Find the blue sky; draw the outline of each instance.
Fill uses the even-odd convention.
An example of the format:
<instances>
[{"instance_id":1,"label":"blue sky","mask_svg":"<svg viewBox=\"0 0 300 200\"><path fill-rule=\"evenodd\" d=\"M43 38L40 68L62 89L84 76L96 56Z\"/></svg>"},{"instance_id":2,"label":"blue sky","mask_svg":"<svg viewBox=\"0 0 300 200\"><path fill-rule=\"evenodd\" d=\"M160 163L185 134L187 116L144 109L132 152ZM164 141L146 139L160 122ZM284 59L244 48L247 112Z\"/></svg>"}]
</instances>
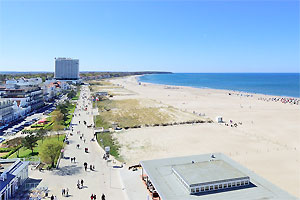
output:
<instances>
[{"instance_id":1,"label":"blue sky","mask_svg":"<svg viewBox=\"0 0 300 200\"><path fill-rule=\"evenodd\" d=\"M69 57L80 58L80 71L131 71L154 70L178 72L299 72L299 1L179 1L80 1L17 1L1 0L0 5L0 71L54 71L54 57Z\"/></svg>"}]
</instances>

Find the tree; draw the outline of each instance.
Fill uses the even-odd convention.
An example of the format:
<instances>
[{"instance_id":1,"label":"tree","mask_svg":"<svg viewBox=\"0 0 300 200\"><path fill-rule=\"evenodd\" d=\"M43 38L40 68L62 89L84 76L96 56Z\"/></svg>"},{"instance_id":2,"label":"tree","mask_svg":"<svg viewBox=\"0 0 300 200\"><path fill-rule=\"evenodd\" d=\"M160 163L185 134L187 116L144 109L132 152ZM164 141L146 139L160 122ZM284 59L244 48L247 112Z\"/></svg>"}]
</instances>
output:
<instances>
[{"instance_id":1,"label":"tree","mask_svg":"<svg viewBox=\"0 0 300 200\"><path fill-rule=\"evenodd\" d=\"M42 144L39 154L41 158L41 160L47 164L51 164L52 168L53 166L54 168L55 162L58 158L60 154L61 149L63 148L63 144L61 142L53 140L46 140L45 143Z\"/></svg>"},{"instance_id":2,"label":"tree","mask_svg":"<svg viewBox=\"0 0 300 200\"><path fill-rule=\"evenodd\" d=\"M47 133L48 132L44 129L42 128L38 130L37 133L37 137L42 140L42 144L44 139L44 138Z\"/></svg>"},{"instance_id":3,"label":"tree","mask_svg":"<svg viewBox=\"0 0 300 200\"><path fill-rule=\"evenodd\" d=\"M38 145L37 143L38 139L37 135L35 135L32 133L31 133L28 135L24 138L23 138L22 142L22 146L26 148L26 149L30 149L32 151L31 154L33 154L33 150L35 146L36 147Z\"/></svg>"},{"instance_id":4,"label":"tree","mask_svg":"<svg viewBox=\"0 0 300 200\"><path fill-rule=\"evenodd\" d=\"M76 91L72 90L69 92L68 92L67 96L70 100L71 99L77 95Z\"/></svg>"},{"instance_id":5,"label":"tree","mask_svg":"<svg viewBox=\"0 0 300 200\"><path fill-rule=\"evenodd\" d=\"M61 123L64 118L64 116L62 112L60 112L62 111L58 109L52 112L52 120L55 122L57 122L61 124Z\"/></svg>"},{"instance_id":6,"label":"tree","mask_svg":"<svg viewBox=\"0 0 300 200\"><path fill-rule=\"evenodd\" d=\"M67 120L68 112L68 103L64 103L66 104L59 104L57 107L57 111L59 111L58 114L60 112L62 115L62 119L60 120L65 120L63 121Z\"/></svg>"}]
</instances>

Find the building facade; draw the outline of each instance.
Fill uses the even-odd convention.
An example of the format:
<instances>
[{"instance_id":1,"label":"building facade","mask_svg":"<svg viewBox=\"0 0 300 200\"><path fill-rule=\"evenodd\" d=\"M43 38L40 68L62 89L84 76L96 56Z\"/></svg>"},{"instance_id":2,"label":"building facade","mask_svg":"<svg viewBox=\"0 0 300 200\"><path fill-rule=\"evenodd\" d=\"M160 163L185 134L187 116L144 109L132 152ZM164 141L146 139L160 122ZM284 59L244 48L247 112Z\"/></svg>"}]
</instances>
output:
<instances>
[{"instance_id":1,"label":"building facade","mask_svg":"<svg viewBox=\"0 0 300 200\"><path fill-rule=\"evenodd\" d=\"M14 197L17 191L24 183L27 180L28 176L28 168L29 162L27 161L22 161L19 159L2 159L0 162L1 167L0 172L1 173L0 178L0 199L3 200L14 199Z\"/></svg>"},{"instance_id":2,"label":"building facade","mask_svg":"<svg viewBox=\"0 0 300 200\"><path fill-rule=\"evenodd\" d=\"M12 121L14 117L13 102L11 100L7 99L0 99L0 126L2 126Z\"/></svg>"},{"instance_id":3,"label":"building facade","mask_svg":"<svg viewBox=\"0 0 300 200\"><path fill-rule=\"evenodd\" d=\"M7 88L5 91L5 92L2 97L16 102L18 107L20 107L26 110L26 113L28 113L37 109L43 106L44 105L43 92L41 88L39 87L22 87L20 88L10 88L12 89Z\"/></svg>"},{"instance_id":4,"label":"building facade","mask_svg":"<svg viewBox=\"0 0 300 200\"><path fill-rule=\"evenodd\" d=\"M55 61L55 76L54 74L55 79L60 80L78 80L79 78L79 59L63 58L56 58Z\"/></svg>"}]
</instances>

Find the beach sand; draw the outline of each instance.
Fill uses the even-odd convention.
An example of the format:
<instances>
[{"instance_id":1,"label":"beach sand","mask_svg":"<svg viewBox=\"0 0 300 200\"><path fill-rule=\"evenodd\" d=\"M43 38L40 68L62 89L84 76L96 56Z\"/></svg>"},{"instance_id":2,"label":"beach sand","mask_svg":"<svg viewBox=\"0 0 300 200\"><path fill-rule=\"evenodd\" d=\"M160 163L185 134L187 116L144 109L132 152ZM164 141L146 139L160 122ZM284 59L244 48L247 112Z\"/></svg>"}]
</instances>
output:
<instances>
[{"instance_id":1,"label":"beach sand","mask_svg":"<svg viewBox=\"0 0 300 200\"><path fill-rule=\"evenodd\" d=\"M201 154L215 152L222 152L264 178L295 196L300 197L300 105L295 105L285 104L277 102L257 100L260 96L269 98L270 96L258 94L249 94L253 96L247 96L243 93L231 91L210 89L203 89L179 86L169 86L146 83L138 84L135 76L130 77L119 78L110 80L112 83L117 84L130 92L130 98L152 99L156 101L176 108L184 112L200 114L213 120L218 116L222 116L224 121L242 122L242 125L238 125L236 128L216 123L211 123L188 125L182 125L162 127L151 127L129 130L117 133L115 135L122 147L121 154L128 164L137 164L140 160L144 160L189 155ZM127 98L125 95L117 98Z\"/></svg>"}]
</instances>

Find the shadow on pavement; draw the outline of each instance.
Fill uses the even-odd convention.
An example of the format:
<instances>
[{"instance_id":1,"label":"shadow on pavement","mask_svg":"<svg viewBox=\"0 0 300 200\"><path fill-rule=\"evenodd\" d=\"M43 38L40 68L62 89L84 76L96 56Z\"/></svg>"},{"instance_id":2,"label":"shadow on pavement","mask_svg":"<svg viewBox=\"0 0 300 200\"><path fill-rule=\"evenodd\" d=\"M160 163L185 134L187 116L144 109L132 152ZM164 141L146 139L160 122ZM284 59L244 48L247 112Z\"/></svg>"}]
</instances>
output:
<instances>
[{"instance_id":1,"label":"shadow on pavement","mask_svg":"<svg viewBox=\"0 0 300 200\"><path fill-rule=\"evenodd\" d=\"M75 165L70 165L72 166L67 166L61 167L58 169L52 172L56 175L63 176L69 176L77 174L79 174L83 169L82 167Z\"/></svg>"}]
</instances>

